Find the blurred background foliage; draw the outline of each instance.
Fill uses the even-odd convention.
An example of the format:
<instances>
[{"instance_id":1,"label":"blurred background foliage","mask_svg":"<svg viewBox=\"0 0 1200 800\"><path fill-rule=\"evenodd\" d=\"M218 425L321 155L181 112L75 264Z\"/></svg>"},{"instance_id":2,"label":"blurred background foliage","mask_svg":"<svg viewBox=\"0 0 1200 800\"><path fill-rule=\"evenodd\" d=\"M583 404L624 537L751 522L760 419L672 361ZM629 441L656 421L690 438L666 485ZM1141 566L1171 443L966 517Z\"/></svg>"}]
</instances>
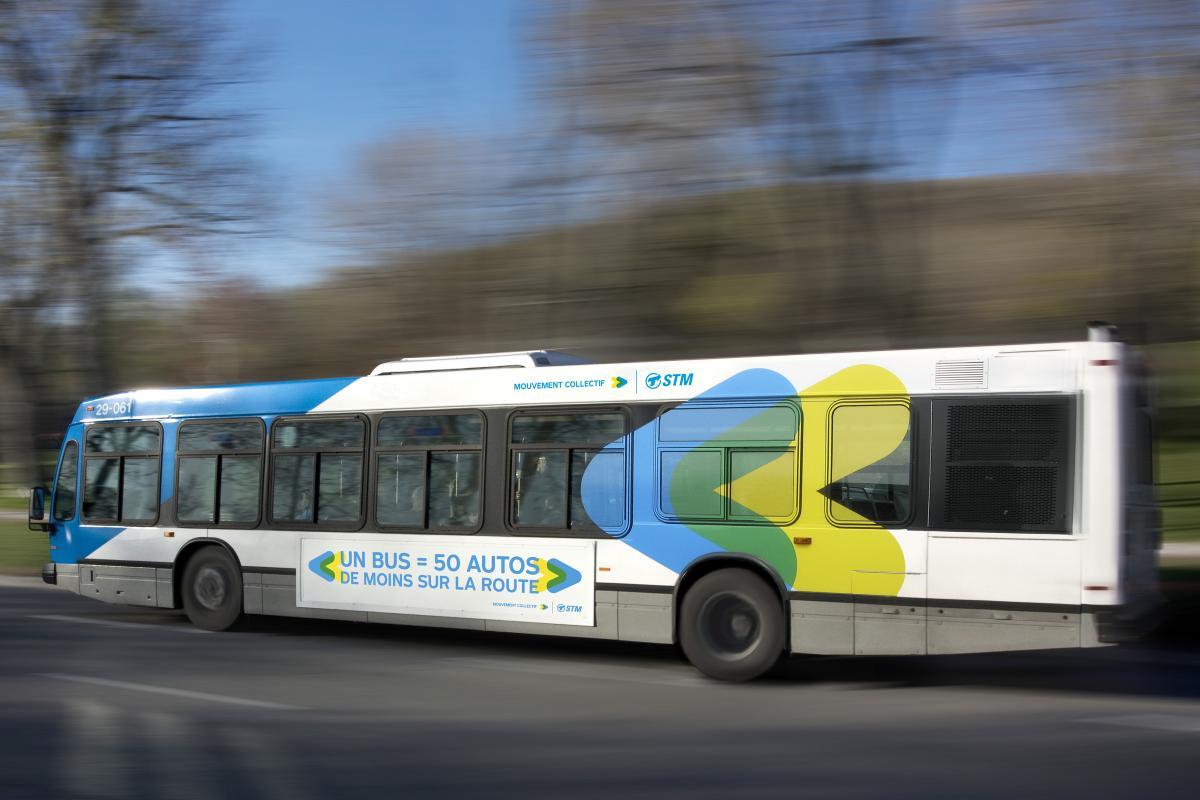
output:
<instances>
[{"instance_id":1,"label":"blurred background foliage","mask_svg":"<svg viewBox=\"0 0 1200 800\"><path fill-rule=\"evenodd\" d=\"M237 239L271 230L279 183L251 158L255 109L233 107L222 87L255 78L254 60L213 2L89 0L27 3L0 0L0 441L10 483L45 480L44 465L80 397L133 387L363 374L380 361L400 356L554 347L606 361L1080 339L1087 319L1107 319L1148 350L1159 379L1164 478L1196 479L1200 274L1200 8L1189 0L950 1L578 0L523 5L521 50L530 74L532 122L521 135L474 138L435 129L382 135L321 201L320 237L338 250L340 267L299 286L260 282L254 263L213 269L214 255ZM1000 83L1057 106L1072 128L1068 158L1042 154L1024 174L957 176L941 169L961 115ZM183 291L154 292L127 265L148 263L187 273ZM1017 115L1003 126L1018 132L1027 122Z\"/></svg>"}]
</instances>

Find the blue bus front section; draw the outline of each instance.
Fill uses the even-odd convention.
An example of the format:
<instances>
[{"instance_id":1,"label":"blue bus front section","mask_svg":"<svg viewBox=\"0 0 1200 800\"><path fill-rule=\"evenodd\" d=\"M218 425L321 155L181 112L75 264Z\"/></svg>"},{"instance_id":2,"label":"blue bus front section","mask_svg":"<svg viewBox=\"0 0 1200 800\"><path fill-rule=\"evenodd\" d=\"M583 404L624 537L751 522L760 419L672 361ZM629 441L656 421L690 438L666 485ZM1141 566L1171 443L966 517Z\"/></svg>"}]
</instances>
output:
<instances>
[{"instance_id":1,"label":"blue bus front section","mask_svg":"<svg viewBox=\"0 0 1200 800\"><path fill-rule=\"evenodd\" d=\"M61 446L48 511L48 530L50 563L44 565L42 571L43 582L57 585L60 565L76 565L124 531L125 527L108 525L87 525L82 522L84 454L84 425L80 422L73 422L68 429ZM75 452L76 464L76 499L68 518L59 519L64 513L58 502L59 474L64 468L63 457L72 441L76 444ZM173 469L173 460L168 460L163 453L163 477L170 480L162 485L171 488L174 482L169 474ZM160 497L160 508L167 498Z\"/></svg>"},{"instance_id":2,"label":"blue bus front section","mask_svg":"<svg viewBox=\"0 0 1200 800\"><path fill-rule=\"evenodd\" d=\"M269 425L274 416L284 413L307 413L355 380L351 378L322 379L161 390L145 390L89 399L80 404L61 444L49 507L49 539L51 562L43 567L43 580L57 584L58 565L78 565L128 528L120 525L88 525L82 521L83 493L85 485L85 423L151 421L162 426L160 457L159 512L158 520L138 527L154 527L165 524L172 511L177 426L183 417L225 417L258 416ZM55 499L63 454L71 441L76 442L76 501L69 517L55 520Z\"/></svg>"}]
</instances>

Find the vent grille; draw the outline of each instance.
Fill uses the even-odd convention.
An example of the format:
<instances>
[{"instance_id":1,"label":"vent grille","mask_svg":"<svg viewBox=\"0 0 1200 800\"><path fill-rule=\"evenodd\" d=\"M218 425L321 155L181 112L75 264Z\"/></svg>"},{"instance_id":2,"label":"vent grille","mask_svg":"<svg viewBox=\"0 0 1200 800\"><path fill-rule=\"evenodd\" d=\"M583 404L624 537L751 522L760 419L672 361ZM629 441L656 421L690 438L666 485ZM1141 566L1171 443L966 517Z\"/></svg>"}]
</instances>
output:
<instances>
[{"instance_id":1,"label":"vent grille","mask_svg":"<svg viewBox=\"0 0 1200 800\"><path fill-rule=\"evenodd\" d=\"M989 465L948 465L946 469L946 520L950 525L1021 529L1032 527L1053 527L1062 523L1056 488L1059 484L1058 468L1053 465L1028 465L993 464Z\"/></svg>"},{"instance_id":2,"label":"vent grille","mask_svg":"<svg viewBox=\"0 0 1200 800\"><path fill-rule=\"evenodd\" d=\"M1061 404L1024 404L950 405L947 410L947 461L1057 461L1063 458L1067 443L1067 408Z\"/></svg>"},{"instance_id":3,"label":"vent grille","mask_svg":"<svg viewBox=\"0 0 1200 800\"><path fill-rule=\"evenodd\" d=\"M972 530L1066 532L1069 528L1073 414L1072 405L1066 398L1022 399L963 398L936 402L934 411L943 436L935 454L935 473L942 477L933 486L932 522L938 527Z\"/></svg>"},{"instance_id":4,"label":"vent grille","mask_svg":"<svg viewBox=\"0 0 1200 800\"><path fill-rule=\"evenodd\" d=\"M935 388L959 389L968 388L987 388L987 373L985 361L978 360L944 360L936 362L935 369L934 384Z\"/></svg>"}]
</instances>

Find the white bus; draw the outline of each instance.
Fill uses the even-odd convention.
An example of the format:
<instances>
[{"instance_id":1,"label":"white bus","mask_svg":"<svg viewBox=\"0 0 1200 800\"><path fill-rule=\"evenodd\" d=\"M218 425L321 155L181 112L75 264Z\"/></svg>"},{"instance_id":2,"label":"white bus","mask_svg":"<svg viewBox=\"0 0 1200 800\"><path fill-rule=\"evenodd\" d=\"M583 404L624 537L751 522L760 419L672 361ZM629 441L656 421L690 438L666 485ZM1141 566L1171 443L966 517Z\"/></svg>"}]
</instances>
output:
<instances>
[{"instance_id":1,"label":"white bus","mask_svg":"<svg viewBox=\"0 0 1200 800\"><path fill-rule=\"evenodd\" d=\"M226 630L244 614L269 614L678 644L697 669L714 678L740 681L761 675L787 654L927 654L1093 646L1125 637L1157 602L1158 517L1153 495L1151 420L1145 368L1108 326L1093 325L1087 342L593 365L549 351L396 361L360 378L136 391L84 401L66 432L52 493L31 492L31 524L50 533L46 582L107 602L184 609L196 626Z\"/></svg>"}]
</instances>

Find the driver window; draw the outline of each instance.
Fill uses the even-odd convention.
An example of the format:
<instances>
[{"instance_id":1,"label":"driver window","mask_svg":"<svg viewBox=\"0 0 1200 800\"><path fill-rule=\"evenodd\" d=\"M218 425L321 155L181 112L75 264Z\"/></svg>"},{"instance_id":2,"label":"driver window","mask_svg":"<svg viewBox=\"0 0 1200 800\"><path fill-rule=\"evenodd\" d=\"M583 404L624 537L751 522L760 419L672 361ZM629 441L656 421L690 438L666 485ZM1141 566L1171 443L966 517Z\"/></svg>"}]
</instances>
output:
<instances>
[{"instance_id":1,"label":"driver window","mask_svg":"<svg viewBox=\"0 0 1200 800\"><path fill-rule=\"evenodd\" d=\"M54 521L66 521L74 518L75 514L77 491L78 461L77 453L78 449L76 442L70 440L65 447L59 469L55 487L52 511Z\"/></svg>"}]
</instances>

